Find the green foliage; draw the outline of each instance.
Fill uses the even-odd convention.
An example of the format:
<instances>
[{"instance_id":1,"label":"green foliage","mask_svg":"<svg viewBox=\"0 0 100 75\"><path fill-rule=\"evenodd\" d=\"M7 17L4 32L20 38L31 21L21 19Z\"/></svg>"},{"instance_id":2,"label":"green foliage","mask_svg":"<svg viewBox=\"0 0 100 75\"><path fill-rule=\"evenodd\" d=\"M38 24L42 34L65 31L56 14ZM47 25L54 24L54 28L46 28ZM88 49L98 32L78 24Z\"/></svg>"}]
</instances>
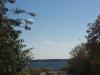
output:
<instances>
[{"instance_id":1,"label":"green foliage","mask_svg":"<svg viewBox=\"0 0 100 75\"><path fill-rule=\"evenodd\" d=\"M90 56L90 60L92 60L92 57L94 60L94 57L98 57L100 60L100 17L99 15L97 19L96 19L95 23L89 24L89 28L87 32L88 33L87 40L87 46L88 52ZM99 62L99 64L100 64L100 63Z\"/></svg>"},{"instance_id":2,"label":"green foliage","mask_svg":"<svg viewBox=\"0 0 100 75\"><path fill-rule=\"evenodd\" d=\"M88 35L86 36L87 42L84 44L79 45L81 46L76 46L71 52L72 58L70 60L70 65L68 66L68 70L69 74L80 75L99 75L100 73L100 17L99 15L94 23L89 23L89 25L88 23L89 27L87 31Z\"/></svg>"},{"instance_id":3,"label":"green foliage","mask_svg":"<svg viewBox=\"0 0 100 75\"><path fill-rule=\"evenodd\" d=\"M30 30L32 28L28 27L32 24L34 23L26 19L22 19L14 17L15 18L9 18L12 17L6 14L8 13L12 15L17 14L17 15L22 13L29 14L31 16L35 16L35 14L31 12L27 12L27 11L16 8L15 10L11 10L5 6L7 4L5 3L11 2L9 3L14 3L17 1L15 0L0 0L0 75L14 75L18 74L18 72L22 71L23 67L24 69L26 65L29 60L31 59L30 52L31 49L26 49L25 51L25 45L23 44L24 40L22 39L20 39L20 34L22 33L21 30L19 30L17 29L22 27L26 30ZM15 14L12 14L13 13Z\"/></svg>"},{"instance_id":4,"label":"green foliage","mask_svg":"<svg viewBox=\"0 0 100 75\"><path fill-rule=\"evenodd\" d=\"M100 73L100 16L98 16L95 22L91 24L89 24L89 28L87 32L88 33L87 40L87 44L86 45L89 56L89 61L91 69L92 73L93 71L92 75L99 75Z\"/></svg>"},{"instance_id":5,"label":"green foliage","mask_svg":"<svg viewBox=\"0 0 100 75\"><path fill-rule=\"evenodd\" d=\"M88 54L87 53L85 44L82 44L77 46L72 50L74 51L71 51L72 58L70 59L69 66L66 68L68 68L68 72L69 74L80 75L89 75L89 71L88 58Z\"/></svg>"}]
</instances>

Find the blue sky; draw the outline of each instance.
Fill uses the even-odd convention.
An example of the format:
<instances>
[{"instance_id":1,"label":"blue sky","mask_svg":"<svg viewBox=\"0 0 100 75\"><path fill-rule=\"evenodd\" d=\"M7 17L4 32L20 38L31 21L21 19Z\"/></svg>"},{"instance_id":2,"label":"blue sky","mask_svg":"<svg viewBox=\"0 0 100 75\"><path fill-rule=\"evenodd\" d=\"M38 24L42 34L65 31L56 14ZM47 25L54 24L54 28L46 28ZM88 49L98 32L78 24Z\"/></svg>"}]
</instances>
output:
<instances>
[{"instance_id":1,"label":"blue sky","mask_svg":"<svg viewBox=\"0 0 100 75\"><path fill-rule=\"evenodd\" d=\"M88 27L87 26L88 23L93 22L96 18L96 16L100 14L100 0L24 0L24 3L23 0L21 0L16 3L16 6L20 6L20 7L25 9L29 11L34 11L37 15L34 19L33 17L34 23L31 27L32 27L32 30L27 32L25 30L22 35L22 36L25 40L25 44L26 43L28 47L33 47L35 48L31 51L34 53L34 58L37 59L52 59L56 58L57 59L62 58L60 59L66 58L70 58L69 52L73 49L72 48L78 44L80 44L80 42L84 42L85 40L86 31ZM32 18L30 17L26 17L30 19Z\"/></svg>"}]
</instances>

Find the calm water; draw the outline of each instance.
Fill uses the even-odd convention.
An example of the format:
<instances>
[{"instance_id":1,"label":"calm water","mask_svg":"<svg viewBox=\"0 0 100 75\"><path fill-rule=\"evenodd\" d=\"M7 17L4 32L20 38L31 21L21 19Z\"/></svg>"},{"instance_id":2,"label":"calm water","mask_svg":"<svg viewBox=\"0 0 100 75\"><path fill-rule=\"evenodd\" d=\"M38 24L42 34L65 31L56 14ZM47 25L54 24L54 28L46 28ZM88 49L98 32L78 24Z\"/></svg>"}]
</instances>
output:
<instances>
[{"instance_id":1,"label":"calm water","mask_svg":"<svg viewBox=\"0 0 100 75\"><path fill-rule=\"evenodd\" d=\"M68 64L68 60L66 59L48 59L44 60L32 60L31 63L28 64L28 67L31 68L38 68L36 69L40 68L43 68L55 70L59 69L63 67Z\"/></svg>"}]
</instances>

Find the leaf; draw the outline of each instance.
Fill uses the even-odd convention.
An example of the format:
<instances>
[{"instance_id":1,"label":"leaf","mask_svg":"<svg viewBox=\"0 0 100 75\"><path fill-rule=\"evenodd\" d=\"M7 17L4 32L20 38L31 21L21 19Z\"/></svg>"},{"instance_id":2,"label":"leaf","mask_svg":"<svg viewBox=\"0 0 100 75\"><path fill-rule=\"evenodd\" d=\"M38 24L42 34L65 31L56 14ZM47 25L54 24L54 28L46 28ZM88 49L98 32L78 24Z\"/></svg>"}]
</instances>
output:
<instances>
[{"instance_id":1,"label":"leaf","mask_svg":"<svg viewBox=\"0 0 100 75\"><path fill-rule=\"evenodd\" d=\"M28 14L32 16L37 16L35 15L37 14L33 13L28 12Z\"/></svg>"},{"instance_id":2,"label":"leaf","mask_svg":"<svg viewBox=\"0 0 100 75\"><path fill-rule=\"evenodd\" d=\"M17 7L15 11L14 9L14 13L18 14L22 13L26 13L26 11L18 8Z\"/></svg>"},{"instance_id":3,"label":"leaf","mask_svg":"<svg viewBox=\"0 0 100 75\"><path fill-rule=\"evenodd\" d=\"M15 3L17 1L15 0L7 0L11 3Z\"/></svg>"}]
</instances>

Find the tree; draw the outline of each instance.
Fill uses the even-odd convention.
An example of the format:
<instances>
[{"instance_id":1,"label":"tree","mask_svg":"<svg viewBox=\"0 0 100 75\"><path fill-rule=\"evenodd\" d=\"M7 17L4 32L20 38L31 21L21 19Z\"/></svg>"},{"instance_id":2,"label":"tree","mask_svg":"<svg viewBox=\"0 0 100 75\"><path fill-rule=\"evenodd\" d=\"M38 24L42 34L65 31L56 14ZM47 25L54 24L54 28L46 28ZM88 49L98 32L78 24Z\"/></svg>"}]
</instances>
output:
<instances>
[{"instance_id":1,"label":"tree","mask_svg":"<svg viewBox=\"0 0 100 75\"><path fill-rule=\"evenodd\" d=\"M89 23L89 25L88 23L89 27L87 31L87 35L88 34L86 37L87 41L85 44L81 44L80 46L76 46L72 51L71 53L72 57L70 60L70 61L69 65L70 64L68 68L69 71L67 71L71 74L75 73L73 74L76 75L99 75L100 73L100 17L99 15L94 23Z\"/></svg>"},{"instance_id":2,"label":"tree","mask_svg":"<svg viewBox=\"0 0 100 75\"><path fill-rule=\"evenodd\" d=\"M88 62L88 54L87 53L85 44L81 44L81 45L76 46L71 52L72 57L69 62L69 66L67 68L69 74L76 75L91 75L90 72Z\"/></svg>"},{"instance_id":3,"label":"tree","mask_svg":"<svg viewBox=\"0 0 100 75\"><path fill-rule=\"evenodd\" d=\"M87 36L87 44L86 45L89 56L89 61L91 65L92 75L99 75L100 73L100 16L98 16L94 23L90 23L89 25L89 29L87 31L88 35Z\"/></svg>"},{"instance_id":4,"label":"tree","mask_svg":"<svg viewBox=\"0 0 100 75\"><path fill-rule=\"evenodd\" d=\"M11 13L18 14L16 15L20 14L25 13L31 16L35 16L35 14L31 12L28 12L24 10L17 8L12 10L7 7L6 8L6 4L9 2L10 3L14 3L17 1L15 0L0 0L0 74L3 75L14 75L18 74L21 70L22 72L23 67L24 69L27 64L28 60L30 60L31 57L29 53L30 53L30 49L25 49L25 45L23 44L24 40L22 39L20 39L20 34L23 32L19 29L18 31L18 28L22 27L27 30L28 30L32 29L28 26L32 24L34 23L26 19L22 19L14 17L15 18L10 18L12 17L6 14L10 13L12 16L13 14Z\"/></svg>"}]
</instances>

